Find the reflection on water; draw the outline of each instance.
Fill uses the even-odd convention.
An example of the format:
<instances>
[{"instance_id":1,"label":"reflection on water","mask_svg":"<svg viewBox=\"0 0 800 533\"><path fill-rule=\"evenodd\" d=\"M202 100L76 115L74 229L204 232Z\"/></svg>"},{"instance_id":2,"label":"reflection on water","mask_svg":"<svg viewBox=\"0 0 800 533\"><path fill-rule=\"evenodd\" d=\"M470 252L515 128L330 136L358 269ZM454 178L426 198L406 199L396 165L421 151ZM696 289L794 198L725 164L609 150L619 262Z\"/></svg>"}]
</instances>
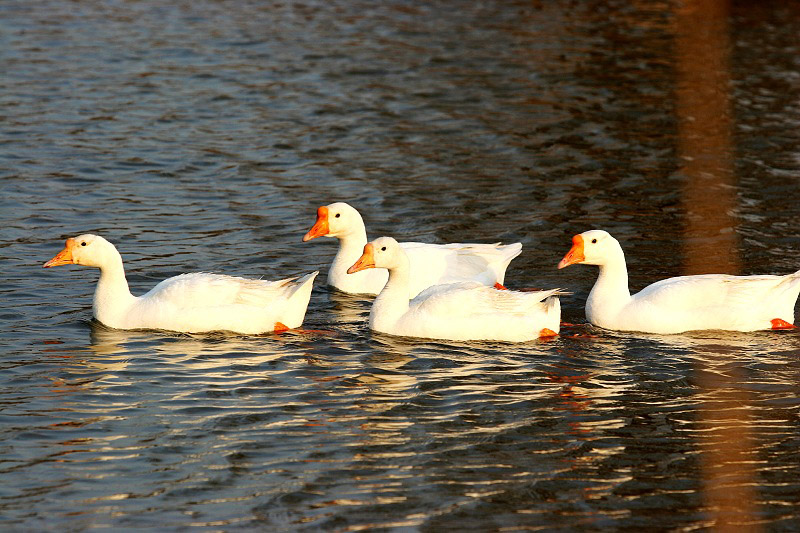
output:
<instances>
[{"instance_id":1,"label":"reflection on water","mask_svg":"<svg viewBox=\"0 0 800 533\"><path fill-rule=\"evenodd\" d=\"M91 529L351 530L556 529L695 529L763 524L765 529L791 529L797 524L800 495L797 425L800 337L796 332L742 334L714 332L667 336L614 333L584 325L583 305L596 275L588 269L567 274L554 268L573 234L594 226L606 229L626 243L632 291L667 276L698 272L784 273L796 268L799 158L796 96L799 7L785 3L611 1L522 3L200 2L46 2L0 4L2 126L0 130L0 222L4 228L0 368L0 525L5 530ZM133 293L140 294L168 276L198 269L274 279L327 266L333 249L299 243L315 207L341 199L359 207L373 233L429 242L523 242L523 252L511 265L506 279L514 286L565 286L574 293L561 301L565 320L580 325L554 341L518 344L429 342L369 333L366 322L372 300L327 289L322 274L312 295L304 332L250 337L111 330L89 320L96 273L73 267L55 273L39 268L64 237L92 230L120 244Z\"/></svg>"},{"instance_id":2,"label":"reflection on water","mask_svg":"<svg viewBox=\"0 0 800 533\"><path fill-rule=\"evenodd\" d=\"M733 122L730 103L729 14L728 0L693 0L681 4L676 11L676 69L677 73L676 110L678 117L679 156L684 177L683 202L686 210L685 271L689 274L713 272L739 274L741 260L738 254L738 241L733 214L738 211L733 153L732 126ZM699 410L700 423L707 431L707 436L700 444L703 454L703 473L705 498L711 511L711 525L720 530L748 528L756 531L755 487L757 475L753 467L753 442L750 430L752 423L748 406L752 401L749 393L731 385L746 381L745 373L733 366L723 373L713 371L719 362L732 360L733 350L729 345L703 346L703 358L698 361L697 374L703 400Z\"/></svg>"},{"instance_id":3,"label":"reflection on water","mask_svg":"<svg viewBox=\"0 0 800 533\"><path fill-rule=\"evenodd\" d=\"M356 295L347 294L331 288L327 288L330 292L327 293L329 304L329 309L332 317L327 320L332 320L336 328L355 334L363 331L364 325L368 319L372 302L372 298Z\"/></svg>"},{"instance_id":4,"label":"reflection on water","mask_svg":"<svg viewBox=\"0 0 800 533\"><path fill-rule=\"evenodd\" d=\"M693 0L681 3L676 13L676 110L678 121L678 155L684 182L682 197L686 213L685 264L685 274L724 273L739 274L738 240L734 215L737 211L737 182L734 169L732 130L733 117L730 103L729 16L728 0Z\"/></svg>"}]
</instances>

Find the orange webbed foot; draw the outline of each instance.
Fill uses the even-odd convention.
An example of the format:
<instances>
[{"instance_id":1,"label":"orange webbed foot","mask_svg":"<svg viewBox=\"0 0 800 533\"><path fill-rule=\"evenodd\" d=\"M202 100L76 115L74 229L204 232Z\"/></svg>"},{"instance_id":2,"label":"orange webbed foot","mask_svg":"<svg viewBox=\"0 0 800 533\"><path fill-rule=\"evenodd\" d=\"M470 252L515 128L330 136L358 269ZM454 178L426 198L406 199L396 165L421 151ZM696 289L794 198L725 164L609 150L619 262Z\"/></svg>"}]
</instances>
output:
<instances>
[{"instance_id":1,"label":"orange webbed foot","mask_svg":"<svg viewBox=\"0 0 800 533\"><path fill-rule=\"evenodd\" d=\"M550 338L558 336L558 334L552 330L548 328L544 328L540 331L539 336L541 338Z\"/></svg>"},{"instance_id":2,"label":"orange webbed foot","mask_svg":"<svg viewBox=\"0 0 800 533\"><path fill-rule=\"evenodd\" d=\"M770 321L772 325L770 329L777 330L783 330L794 329L798 327L784 320L779 318L775 318Z\"/></svg>"},{"instance_id":3,"label":"orange webbed foot","mask_svg":"<svg viewBox=\"0 0 800 533\"><path fill-rule=\"evenodd\" d=\"M282 334L290 331L297 334L306 334L323 335L336 336L338 332L331 330L318 330L312 329L294 328L290 328L284 324L280 322L275 322L274 333L277 334Z\"/></svg>"},{"instance_id":4,"label":"orange webbed foot","mask_svg":"<svg viewBox=\"0 0 800 533\"><path fill-rule=\"evenodd\" d=\"M494 285L494 288L498 290L509 290L505 286L501 284L496 282Z\"/></svg>"}]
</instances>

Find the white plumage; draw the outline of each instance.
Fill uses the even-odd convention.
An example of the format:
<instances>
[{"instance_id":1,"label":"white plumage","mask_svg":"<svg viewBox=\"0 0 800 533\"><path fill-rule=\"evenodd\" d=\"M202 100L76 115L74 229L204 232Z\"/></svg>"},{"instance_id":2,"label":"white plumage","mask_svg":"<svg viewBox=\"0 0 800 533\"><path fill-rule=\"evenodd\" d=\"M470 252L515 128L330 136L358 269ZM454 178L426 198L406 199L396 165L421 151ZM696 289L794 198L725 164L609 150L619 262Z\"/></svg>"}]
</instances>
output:
<instances>
[{"instance_id":1,"label":"white plumage","mask_svg":"<svg viewBox=\"0 0 800 533\"><path fill-rule=\"evenodd\" d=\"M559 289L533 292L520 292L496 289L476 282L461 282L431 286L409 301L408 286L411 274L409 260L403 248L391 237L383 237L365 245L362 255L348 271L355 272L372 268L388 268L388 281L374 302L370 314L369 324L371 329L395 335L454 340L485 340L524 341L557 334L560 323Z\"/></svg>"},{"instance_id":2,"label":"white plumage","mask_svg":"<svg viewBox=\"0 0 800 533\"><path fill-rule=\"evenodd\" d=\"M93 311L96 319L109 327L120 329L158 329L183 332L229 331L248 334L256 334L275 330L278 323L290 328L300 327L304 318L316 272L301 277L274 281L252 279L208 273L189 273L169 278L159 283L144 295L137 297L130 293L120 254L112 244L100 236L86 234L67 240L64 250L43 266L49 267L67 264L77 264L96 267L101 271L94 297Z\"/></svg>"},{"instance_id":3,"label":"white plumage","mask_svg":"<svg viewBox=\"0 0 800 533\"><path fill-rule=\"evenodd\" d=\"M494 244L433 244L413 242L399 243L410 260L411 275L409 285L409 296L413 297L431 285L464 281L476 281L485 285L503 284L506 269L511 261L520 254L522 247L521 242L508 245ZM356 209L342 201L318 208L316 223L302 239L306 241L322 236L339 238L339 248L328 273L328 284L344 292L355 294L378 294L389 279L387 271L382 269L362 271L352 275L347 275L347 270L360 256L367 241L366 229L362 218Z\"/></svg>"},{"instance_id":4,"label":"white plumage","mask_svg":"<svg viewBox=\"0 0 800 533\"><path fill-rule=\"evenodd\" d=\"M741 276L711 274L676 277L657 281L631 297L628 287L628 276L623 251L617 240L603 230L593 230L574 236L572 248L560 263L559 268L578 263L600 266L599 276L586 302L586 316L591 323L607 329L656 333L677 333L694 330L709 330L756 331L793 323L795 303L800 293L800 271L784 276L767 275Z\"/></svg>"}]
</instances>

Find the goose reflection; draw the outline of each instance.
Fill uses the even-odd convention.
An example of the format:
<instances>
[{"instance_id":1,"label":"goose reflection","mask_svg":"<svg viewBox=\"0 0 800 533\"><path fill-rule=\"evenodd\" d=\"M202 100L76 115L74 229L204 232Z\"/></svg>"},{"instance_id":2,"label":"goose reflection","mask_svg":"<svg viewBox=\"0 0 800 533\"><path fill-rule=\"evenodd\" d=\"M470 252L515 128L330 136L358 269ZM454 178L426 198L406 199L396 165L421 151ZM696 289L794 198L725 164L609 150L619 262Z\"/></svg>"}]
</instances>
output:
<instances>
[{"instance_id":1,"label":"goose reflection","mask_svg":"<svg viewBox=\"0 0 800 533\"><path fill-rule=\"evenodd\" d=\"M179 364L184 369L217 369L228 374L232 365L241 365L256 366L285 357L296 349L277 339L273 334L253 336L241 336L227 333L191 334L179 334L166 332L142 330L122 330L109 328L96 321L92 321L91 326L89 348L96 357L84 362L88 367L121 370L128 366L132 361L145 357L150 358L155 357L165 363L172 365ZM295 350L301 355L302 350Z\"/></svg>"},{"instance_id":2,"label":"goose reflection","mask_svg":"<svg viewBox=\"0 0 800 533\"><path fill-rule=\"evenodd\" d=\"M51 376L52 392L62 393L88 389L100 390L105 387L102 383L106 383L118 373L122 372L130 365L130 355L122 344L128 340L117 336L116 331L93 320L89 324L90 329L88 345L75 348L66 348L52 349L47 351L57 353L62 362L60 369L63 373Z\"/></svg>"},{"instance_id":3,"label":"goose reflection","mask_svg":"<svg viewBox=\"0 0 800 533\"><path fill-rule=\"evenodd\" d=\"M612 428L622 427L625 423L621 416L612 416L617 401L637 386L626 362L626 355L630 349L628 339L616 333L605 335L590 326L586 333L581 327L581 332L572 338L566 338L556 351L561 356L548 362L542 369L548 381L559 387L552 395L553 410L560 413L569 428L566 432L570 437L588 441L595 435Z\"/></svg>"},{"instance_id":4,"label":"goose reflection","mask_svg":"<svg viewBox=\"0 0 800 533\"><path fill-rule=\"evenodd\" d=\"M99 357L114 356L124 356L122 360L127 363L128 348L125 345L136 340L147 340L152 335L145 332L127 331L111 328L104 325L98 321L93 319L90 323L90 340L89 349L94 355ZM100 361L98 358L94 362Z\"/></svg>"},{"instance_id":5,"label":"goose reflection","mask_svg":"<svg viewBox=\"0 0 800 533\"><path fill-rule=\"evenodd\" d=\"M637 335L640 340L648 340L657 345L659 350L687 356L693 359L703 359L704 355L725 353L734 356L741 354L777 362L791 362L784 355L796 354L800 346L800 336L793 331L780 332L770 331L749 332L747 333L717 330L707 330L678 335ZM763 347L770 346L767 353Z\"/></svg>"},{"instance_id":6,"label":"goose reflection","mask_svg":"<svg viewBox=\"0 0 800 533\"><path fill-rule=\"evenodd\" d=\"M414 373L403 368L414 359L414 352L419 349L419 343L413 342L408 339L395 337L388 335L374 335L373 340L373 349L364 359L365 371L357 376L358 382L366 387L365 394L361 404L365 410L373 412L392 408L413 397L419 380Z\"/></svg>"},{"instance_id":7,"label":"goose reflection","mask_svg":"<svg viewBox=\"0 0 800 533\"><path fill-rule=\"evenodd\" d=\"M330 327L350 333L360 333L363 329L368 320L373 298L368 296L348 294L331 288L328 297L330 304L330 309L333 320Z\"/></svg>"}]
</instances>

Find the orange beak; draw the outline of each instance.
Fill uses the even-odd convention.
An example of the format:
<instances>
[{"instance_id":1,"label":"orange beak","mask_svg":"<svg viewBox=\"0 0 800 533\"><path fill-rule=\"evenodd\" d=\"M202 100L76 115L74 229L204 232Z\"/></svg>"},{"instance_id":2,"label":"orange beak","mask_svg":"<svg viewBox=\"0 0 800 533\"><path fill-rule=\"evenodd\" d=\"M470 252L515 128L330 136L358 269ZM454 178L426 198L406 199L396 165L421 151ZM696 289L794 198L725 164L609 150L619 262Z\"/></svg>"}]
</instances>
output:
<instances>
[{"instance_id":1,"label":"orange beak","mask_svg":"<svg viewBox=\"0 0 800 533\"><path fill-rule=\"evenodd\" d=\"M581 235L575 235L572 240L573 246L559 263L558 270L570 265L583 262L585 260L584 249L584 242Z\"/></svg>"},{"instance_id":2,"label":"orange beak","mask_svg":"<svg viewBox=\"0 0 800 533\"><path fill-rule=\"evenodd\" d=\"M356 272L370 268L375 268L374 251L372 243L365 244L363 255L347 270L348 275Z\"/></svg>"},{"instance_id":3,"label":"orange beak","mask_svg":"<svg viewBox=\"0 0 800 533\"><path fill-rule=\"evenodd\" d=\"M43 265L43 268L47 268L69 264L73 264L72 250L75 246L75 241L71 237L65 241L65 248L54 257Z\"/></svg>"},{"instance_id":4,"label":"orange beak","mask_svg":"<svg viewBox=\"0 0 800 533\"><path fill-rule=\"evenodd\" d=\"M304 236L302 240L306 242L317 237L324 236L329 233L328 214L328 207L323 206L318 208L317 213L317 218L316 222L313 226Z\"/></svg>"}]
</instances>

